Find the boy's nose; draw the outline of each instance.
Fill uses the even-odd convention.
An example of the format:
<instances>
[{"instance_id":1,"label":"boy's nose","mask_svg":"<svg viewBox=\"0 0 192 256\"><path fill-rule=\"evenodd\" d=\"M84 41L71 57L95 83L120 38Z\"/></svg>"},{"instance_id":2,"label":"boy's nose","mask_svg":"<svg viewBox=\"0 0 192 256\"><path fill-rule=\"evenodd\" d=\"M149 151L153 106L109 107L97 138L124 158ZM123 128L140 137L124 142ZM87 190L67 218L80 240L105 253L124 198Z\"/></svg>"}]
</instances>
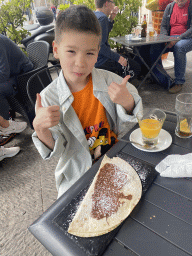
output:
<instances>
[{"instance_id":1,"label":"boy's nose","mask_svg":"<svg viewBox=\"0 0 192 256\"><path fill-rule=\"evenodd\" d=\"M85 57L83 55L79 55L78 57L77 55L76 62L76 66L83 67L85 66Z\"/></svg>"}]
</instances>

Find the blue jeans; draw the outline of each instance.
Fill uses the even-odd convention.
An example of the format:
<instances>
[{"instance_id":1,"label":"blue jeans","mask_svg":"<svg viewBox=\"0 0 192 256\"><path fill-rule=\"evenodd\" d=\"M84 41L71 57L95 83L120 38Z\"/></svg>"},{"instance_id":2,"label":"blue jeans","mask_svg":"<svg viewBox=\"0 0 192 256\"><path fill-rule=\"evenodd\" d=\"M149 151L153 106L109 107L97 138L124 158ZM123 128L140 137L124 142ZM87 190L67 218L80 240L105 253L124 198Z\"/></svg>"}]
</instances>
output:
<instances>
[{"instance_id":1,"label":"blue jeans","mask_svg":"<svg viewBox=\"0 0 192 256\"><path fill-rule=\"evenodd\" d=\"M175 78L174 84L184 84L185 82L186 60L186 56L187 52L192 51L192 38L188 39L183 39L179 41L171 48L167 48L165 52L173 52L175 66L174 64ZM164 69L162 65L162 63L161 58L158 62L157 66L153 69L154 74L158 77L159 81L159 83L165 87L165 88L169 89L173 83L172 79L170 77ZM155 44L150 46L150 57L151 65L153 64L158 57L160 53L163 49L165 45L163 44Z\"/></svg>"},{"instance_id":2,"label":"blue jeans","mask_svg":"<svg viewBox=\"0 0 192 256\"><path fill-rule=\"evenodd\" d=\"M8 120L10 118L9 113L9 104L7 100L7 96L8 97L12 95L14 96L17 93L15 89L13 88L16 86L16 82L15 78L10 78L8 82L4 82L0 83L0 114L4 119Z\"/></svg>"}]
</instances>

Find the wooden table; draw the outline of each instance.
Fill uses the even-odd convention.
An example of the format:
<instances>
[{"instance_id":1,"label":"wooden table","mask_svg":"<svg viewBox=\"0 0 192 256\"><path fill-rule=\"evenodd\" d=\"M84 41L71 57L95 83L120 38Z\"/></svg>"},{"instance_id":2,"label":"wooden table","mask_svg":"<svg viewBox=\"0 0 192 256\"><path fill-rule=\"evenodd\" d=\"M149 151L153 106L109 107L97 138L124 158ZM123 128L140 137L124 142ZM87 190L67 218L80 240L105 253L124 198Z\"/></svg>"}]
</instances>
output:
<instances>
[{"instance_id":1,"label":"wooden table","mask_svg":"<svg viewBox=\"0 0 192 256\"><path fill-rule=\"evenodd\" d=\"M133 54L139 57L142 62L147 68L149 70L148 72L137 88L138 89L140 88L150 74L152 74L154 78L158 81L158 80L154 73L153 74L153 70L155 66L161 57L163 55L169 44L169 42L174 41L179 41L180 39L175 36L170 36L160 35L156 35L158 36L150 37L148 36L144 38L141 38L141 40L135 41L126 39L126 37L124 36L115 37L109 38L113 41L127 47L126 49ZM158 44L161 43L167 43L157 59L150 69L150 67L148 65L142 57L139 52L139 49L141 46L153 44Z\"/></svg>"},{"instance_id":2,"label":"wooden table","mask_svg":"<svg viewBox=\"0 0 192 256\"><path fill-rule=\"evenodd\" d=\"M192 245L191 241L192 235L192 178L165 178L158 175L131 214L123 223L102 255L106 256L183 256L192 255ZM37 220L28 228L32 233L53 255L62 256L83 256L88 255L75 243L70 239L62 229L62 225L57 222L58 217L61 213L76 195L89 184L99 167L100 160L60 198ZM154 153L150 153L139 150L130 144L119 142L106 154L110 157L123 154L129 158L133 158L136 162L151 166L153 168L168 155L173 154L186 154L192 152L192 138L186 139L179 138L175 135L176 117L174 113L167 112L167 117L163 127L167 131L171 134L173 141L170 147L163 151ZM137 126L124 136L124 139L129 139L130 134Z\"/></svg>"}]
</instances>

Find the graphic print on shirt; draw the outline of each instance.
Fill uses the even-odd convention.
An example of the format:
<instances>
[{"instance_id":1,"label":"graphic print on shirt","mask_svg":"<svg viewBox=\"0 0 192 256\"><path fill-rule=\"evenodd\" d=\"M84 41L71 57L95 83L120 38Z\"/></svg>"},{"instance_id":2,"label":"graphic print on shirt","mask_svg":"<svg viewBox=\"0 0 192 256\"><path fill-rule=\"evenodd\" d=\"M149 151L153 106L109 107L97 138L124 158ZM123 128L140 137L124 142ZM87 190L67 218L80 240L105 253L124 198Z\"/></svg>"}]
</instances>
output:
<instances>
[{"instance_id":1,"label":"graphic print on shirt","mask_svg":"<svg viewBox=\"0 0 192 256\"><path fill-rule=\"evenodd\" d=\"M85 135L89 135L87 136L86 136L88 143L91 155L93 160L97 159L98 158L107 152L115 143L116 138L114 136L108 137L110 133L109 133L107 128L103 128L104 122L100 122L95 131L95 126L91 126L87 127L84 129Z\"/></svg>"},{"instance_id":2,"label":"graphic print on shirt","mask_svg":"<svg viewBox=\"0 0 192 256\"><path fill-rule=\"evenodd\" d=\"M107 152L114 143L117 142L117 136L111 128L106 115L106 111L104 107L100 101L94 96L93 89L92 77L90 76L89 80L86 86L82 90L73 93L74 100L72 105L81 123L89 148L93 161L102 155Z\"/></svg>"}]
</instances>

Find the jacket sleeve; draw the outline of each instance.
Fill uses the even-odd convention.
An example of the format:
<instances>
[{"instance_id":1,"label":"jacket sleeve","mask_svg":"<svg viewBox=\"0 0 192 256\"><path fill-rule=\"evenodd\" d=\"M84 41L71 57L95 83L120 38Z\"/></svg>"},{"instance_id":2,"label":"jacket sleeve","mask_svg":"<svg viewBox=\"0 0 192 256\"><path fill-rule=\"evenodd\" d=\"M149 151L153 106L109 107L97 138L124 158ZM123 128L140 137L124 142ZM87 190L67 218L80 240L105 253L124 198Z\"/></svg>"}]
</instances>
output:
<instances>
[{"instance_id":1,"label":"jacket sleeve","mask_svg":"<svg viewBox=\"0 0 192 256\"><path fill-rule=\"evenodd\" d=\"M190 27L187 31L182 34L181 34L179 38L182 39L192 38L192 18L191 21Z\"/></svg>"},{"instance_id":2,"label":"jacket sleeve","mask_svg":"<svg viewBox=\"0 0 192 256\"><path fill-rule=\"evenodd\" d=\"M133 96L135 104L132 114L128 114L124 108L120 105L118 103L116 107L117 111L117 117L118 133L118 137L120 138L124 136L129 130L133 128L138 121L136 116L137 116L138 113L142 111L143 108L142 101L141 97L138 94L137 90L133 85L128 82L127 85L127 87L132 96Z\"/></svg>"},{"instance_id":3,"label":"jacket sleeve","mask_svg":"<svg viewBox=\"0 0 192 256\"><path fill-rule=\"evenodd\" d=\"M170 19L169 15L170 5L170 3L166 8L164 12L164 13L161 24L160 33L161 34L165 35L169 35L168 26L167 22L168 23Z\"/></svg>"},{"instance_id":4,"label":"jacket sleeve","mask_svg":"<svg viewBox=\"0 0 192 256\"><path fill-rule=\"evenodd\" d=\"M0 58L0 83L4 83L12 85L15 83L15 79L14 78L10 78L10 70L9 63L7 57L6 50L5 52L4 46L2 42L2 40L0 40L0 53L1 51Z\"/></svg>"},{"instance_id":5,"label":"jacket sleeve","mask_svg":"<svg viewBox=\"0 0 192 256\"><path fill-rule=\"evenodd\" d=\"M132 96L133 96L135 104L134 108L131 114L128 114L127 112L121 105L117 104L117 113L120 118L122 122L137 122L137 120L136 115L141 111L143 107L142 106L142 100L138 93L137 89L130 83L128 81L127 86L127 88Z\"/></svg>"},{"instance_id":6,"label":"jacket sleeve","mask_svg":"<svg viewBox=\"0 0 192 256\"><path fill-rule=\"evenodd\" d=\"M100 17L99 20L102 30L102 38L100 47L100 54L101 54L106 57L115 61L118 62L120 55L117 53L111 50L110 46L108 44L108 32L111 31L111 30L113 26L113 22L109 21L107 17Z\"/></svg>"},{"instance_id":7,"label":"jacket sleeve","mask_svg":"<svg viewBox=\"0 0 192 256\"><path fill-rule=\"evenodd\" d=\"M65 144L65 139L57 129L57 125L56 127L50 129L55 143L53 151L49 149L49 148L45 146L45 144L41 142L37 136L36 132L35 131L32 135L32 139L34 144L39 152L39 153L43 159L50 159L51 157L60 155L64 152L65 148L64 146Z\"/></svg>"}]
</instances>

